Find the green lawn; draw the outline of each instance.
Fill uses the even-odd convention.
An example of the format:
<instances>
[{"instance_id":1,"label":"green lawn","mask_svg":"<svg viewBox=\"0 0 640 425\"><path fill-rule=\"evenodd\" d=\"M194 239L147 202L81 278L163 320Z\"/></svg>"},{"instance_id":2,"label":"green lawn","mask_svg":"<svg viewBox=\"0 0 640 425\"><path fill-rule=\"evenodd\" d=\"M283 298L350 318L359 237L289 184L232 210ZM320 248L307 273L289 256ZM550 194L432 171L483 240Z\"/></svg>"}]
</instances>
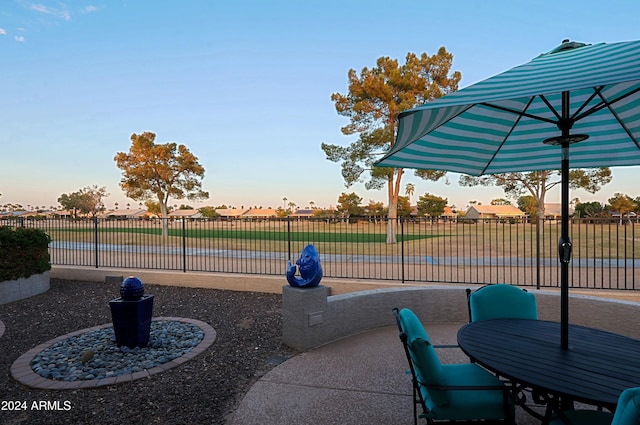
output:
<instances>
[{"instance_id":1,"label":"green lawn","mask_svg":"<svg viewBox=\"0 0 640 425\"><path fill-rule=\"evenodd\" d=\"M307 232L293 231L289 232L285 231L257 230L219 229L185 229L184 234L185 238L212 239L230 239L276 241L290 241L294 242L313 241L328 243L386 243L386 233L353 233L314 231ZM99 229L99 234L105 234L114 233L134 235L135 234L159 236L163 233L161 228L136 228L115 227ZM406 235L398 235L398 242L440 237L445 235L408 234ZM183 229L169 229L168 236L173 237L183 237ZM95 229L78 228L76 229L64 229L67 231L93 233Z\"/></svg>"}]
</instances>

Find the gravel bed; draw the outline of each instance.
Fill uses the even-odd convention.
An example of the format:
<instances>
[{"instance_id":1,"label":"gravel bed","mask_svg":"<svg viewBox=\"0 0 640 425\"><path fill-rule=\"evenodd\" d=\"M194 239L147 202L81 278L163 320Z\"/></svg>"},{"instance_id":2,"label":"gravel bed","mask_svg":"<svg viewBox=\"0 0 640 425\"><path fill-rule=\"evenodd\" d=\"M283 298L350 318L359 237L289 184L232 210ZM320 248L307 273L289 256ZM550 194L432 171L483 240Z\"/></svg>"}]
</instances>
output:
<instances>
[{"instance_id":1,"label":"gravel bed","mask_svg":"<svg viewBox=\"0 0 640 425\"><path fill-rule=\"evenodd\" d=\"M118 347L113 327L95 330L67 338L40 352L31 362L31 368L43 378L70 382L115 377L151 369L182 356L200 343L204 336L204 331L195 325L164 320L151 322L148 346L130 348L126 346ZM83 361L85 355L88 359Z\"/></svg>"},{"instance_id":2,"label":"gravel bed","mask_svg":"<svg viewBox=\"0 0 640 425\"><path fill-rule=\"evenodd\" d=\"M109 301L119 296L118 287L104 283L51 280L51 288L47 293L0 306L0 318L7 328L0 340L0 424L120 424L125 423L156 424L225 424L246 391L264 374L283 361L297 353L281 343L281 295L153 285L145 285L146 293L154 295L154 317L184 317L206 322L216 330L217 340L204 352L180 366L144 379L99 388L55 391L30 388L14 380L10 373L11 364L29 349L61 335L111 322Z\"/></svg>"}]
</instances>

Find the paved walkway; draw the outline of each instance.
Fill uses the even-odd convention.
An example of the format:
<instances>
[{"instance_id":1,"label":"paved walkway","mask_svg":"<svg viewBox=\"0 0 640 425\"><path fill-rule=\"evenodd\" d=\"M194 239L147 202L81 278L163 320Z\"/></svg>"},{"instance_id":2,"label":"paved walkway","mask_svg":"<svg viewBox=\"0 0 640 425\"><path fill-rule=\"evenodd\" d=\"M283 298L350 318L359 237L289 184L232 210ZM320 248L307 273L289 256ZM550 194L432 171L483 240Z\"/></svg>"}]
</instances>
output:
<instances>
[{"instance_id":1,"label":"paved walkway","mask_svg":"<svg viewBox=\"0 0 640 425\"><path fill-rule=\"evenodd\" d=\"M248 425L363 424L371 425L382 424L413 425L412 398L410 376L404 372L409 368L395 325L355 335L293 357L264 375L247 393L230 421L230 425ZM450 346L436 349L443 363L469 362L468 358L456 345L456 334L462 323L426 323L425 326L434 344ZM539 423L518 408L516 421L520 425L531 425Z\"/></svg>"}]
</instances>

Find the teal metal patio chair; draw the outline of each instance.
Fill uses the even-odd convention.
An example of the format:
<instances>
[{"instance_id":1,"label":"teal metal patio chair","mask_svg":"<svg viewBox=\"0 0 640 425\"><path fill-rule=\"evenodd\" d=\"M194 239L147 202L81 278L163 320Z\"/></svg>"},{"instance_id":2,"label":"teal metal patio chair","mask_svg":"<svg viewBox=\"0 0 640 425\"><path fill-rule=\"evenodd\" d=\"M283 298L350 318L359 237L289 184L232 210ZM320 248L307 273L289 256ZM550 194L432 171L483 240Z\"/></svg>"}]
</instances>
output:
<instances>
[{"instance_id":1,"label":"teal metal patio chair","mask_svg":"<svg viewBox=\"0 0 640 425\"><path fill-rule=\"evenodd\" d=\"M470 322L481 320L504 318L538 319L537 301L534 294L530 293L523 289L507 284L490 284L482 287L473 292L470 289L466 289Z\"/></svg>"},{"instance_id":2,"label":"teal metal patio chair","mask_svg":"<svg viewBox=\"0 0 640 425\"><path fill-rule=\"evenodd\" d=\"M554 417L549 423L549 425L635 425L640 424L640 388L629 388L622 392L618 400L618 403L614 414L607 412L591 410L578 410L564 411Z\"/></svg>"},{"instance_id":3,"label":"teal metal patio chair","mask_svg":"<svg viewBox=\"0 0 640 425\"><path fill-rule=\"evenodd\" d=\"M507 387L497 378L486 370L476 364L442 364L422 324L412 310L406 308L401 311L394 307L393 312L397 322L402 342L412 375L414 406L414 423L417 423L418 417L426 419L428 425L444 422L471 423L481 421L485 424L515 424L514 415L514 405ZM418 414L417 405L422 407L422 413Z\"/></svg>"},{"instance_id":4,"label":"teal metal patio chair","mask_svg":"<svg viewBox=\"0 0 640 425\"><path fill-rule=\"evenodd\" d=\"M538 320L537 302L534 294L518 287L506 284L490 284L481 287L474 292L466 288L469 318L470 322L485 320L505 318ZM528 403L529 398L537 405L544 405L547 397L539 392L523 386L515 382L505 381L511 392L516 404L520 406L531 415L541 420L543 419L543 415L532 409Z\"/></svg>"}]
</instances>

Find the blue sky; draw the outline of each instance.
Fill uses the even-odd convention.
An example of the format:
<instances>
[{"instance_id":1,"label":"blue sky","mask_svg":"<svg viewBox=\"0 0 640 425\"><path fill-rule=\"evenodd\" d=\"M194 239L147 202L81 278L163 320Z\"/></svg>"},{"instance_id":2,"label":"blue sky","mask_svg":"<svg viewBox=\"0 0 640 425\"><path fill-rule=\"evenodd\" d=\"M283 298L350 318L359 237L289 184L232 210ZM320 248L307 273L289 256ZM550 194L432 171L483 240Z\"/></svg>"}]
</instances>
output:
<instances>
[{"instance_id":1,"label":"blue sky","mask_svg":"<svg viewBox=\"0 0 640 425\"><path fill-rule=\"evenodd\" d=\"M357 192L364 200L386 201L386 191L366 191L361 183L346 189L338 165L325 159L320 143L349 144L356 136L343 136L340 129L348 121L337 114L329 96L334 92L347 93L347 70L373 66L382 55L403 61L408 52L434 54L443 45L454 55L453 69L462 72L461 88L522 63L557 46L564 38L590 43L640 39L640 3L633 1L532 2L515 0L442 2L419 0L400 2L332 0L280 1L159 0L153 1L114 0L60 1L1 0L0 7L0 203L53 206L60 195L91 185L107 186L106 207L111 208L115 202L137 206L138 201L128 200L118 186L122 174L113 161L116 152L129 150L131 133L153 131L159 143L174 141L186 145L207 169L203 186L212 196L205 202L170 201L174 204L279 207L283 197L301 207L335 205L340 192ZM456 174L449 174L449 184L420 181L409 174L402 182L416 184L415 198L427 192L449 199L449 203L463 209L471 199L485 203L505 195L500 188L461 188ZM638 167L614 168L612 182L595 195L573 190L571 197L604 201L617 191L636 197ZM560 202L555 190L547 196L547 202Z\"/></svg>"}]
</instances>

